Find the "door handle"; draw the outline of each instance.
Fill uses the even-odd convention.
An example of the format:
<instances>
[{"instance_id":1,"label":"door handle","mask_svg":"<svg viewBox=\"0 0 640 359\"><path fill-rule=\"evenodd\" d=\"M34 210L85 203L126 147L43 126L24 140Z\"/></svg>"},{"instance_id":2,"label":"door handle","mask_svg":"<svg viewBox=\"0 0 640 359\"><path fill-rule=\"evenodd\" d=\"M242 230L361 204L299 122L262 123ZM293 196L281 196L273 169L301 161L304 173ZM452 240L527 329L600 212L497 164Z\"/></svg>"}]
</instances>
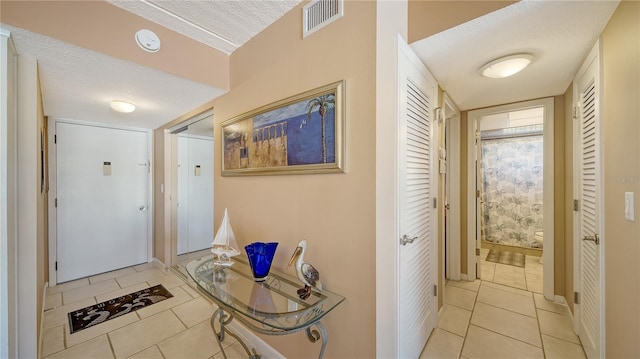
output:
<instances>
[{"instance_id":1,"label":"door handle","mask_svg":"<svg viewBox=\"0 0 640 359\"><path fill-rule=\"evenodd\" d=\"M594 236L584 236L582 240L585 241L591 241L595 242L596 245L599 245L599 235L597 234L592 235Z\"/></svg>"},{"instance_id":2,"label":"door handle","mask_svg":"<svg viewBox=\"0 0 640 359\"><path fill-rule=\"evenodd\" d=\"M139 209L141 211L145 211L147 207L145 206L140 206Z\"/></svg>"},{"instance_id":3,"label":"door handle","mask_svg":"<svg viewBox=\"0 0 640 359\"><path fill-rule=\"evenodd\" d=\"M400 243L402 244L400 245L404 245L413 243L418 237L416 236L412 238L405 234L401 239Z\"/></svg>"}]
</instances>

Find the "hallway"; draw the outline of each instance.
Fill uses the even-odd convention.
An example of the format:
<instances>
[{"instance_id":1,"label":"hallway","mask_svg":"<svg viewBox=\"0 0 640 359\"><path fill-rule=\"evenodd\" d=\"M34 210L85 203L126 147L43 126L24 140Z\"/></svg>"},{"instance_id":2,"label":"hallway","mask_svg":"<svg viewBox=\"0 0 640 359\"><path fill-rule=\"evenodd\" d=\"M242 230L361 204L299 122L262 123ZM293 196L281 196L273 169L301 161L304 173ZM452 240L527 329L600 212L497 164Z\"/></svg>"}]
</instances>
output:
<instances>
[{"instance_id":1,"label":"hallway","mask_svg":"<svg viewBox=\"0 0 640 359\"><path fill-rule=\"evenodd\" d=\"M586 358L579 340L572 330L572 318L566 306L546 300L541 294L483 280L477 280L473 282L461 281L448 281L445 290L445 303L440 315L438 326L433 332L420 358L466 358L470 359L483 358L501 359L534 358L582 359Z\"/></svg>"}]
</instances>

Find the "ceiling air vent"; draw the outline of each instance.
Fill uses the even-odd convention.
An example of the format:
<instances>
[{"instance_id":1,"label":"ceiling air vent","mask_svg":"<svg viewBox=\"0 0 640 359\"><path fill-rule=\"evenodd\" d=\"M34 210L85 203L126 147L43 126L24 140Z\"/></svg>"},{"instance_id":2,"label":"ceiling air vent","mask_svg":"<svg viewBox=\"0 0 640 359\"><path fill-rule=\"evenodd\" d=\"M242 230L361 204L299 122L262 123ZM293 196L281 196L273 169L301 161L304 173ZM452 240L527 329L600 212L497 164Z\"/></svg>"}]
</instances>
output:
<instances>
[{"instance_id":1,"label":"ceiling air vent","mask_svg":"<svg viewBox=\"0 0 640 359\"><path fill-rule=\"evenodd\" d=\"M332 22L342 17L343 15L343 0L315 0L303 7L303 38L326 26Z\"/></svg>"}]
</instances>

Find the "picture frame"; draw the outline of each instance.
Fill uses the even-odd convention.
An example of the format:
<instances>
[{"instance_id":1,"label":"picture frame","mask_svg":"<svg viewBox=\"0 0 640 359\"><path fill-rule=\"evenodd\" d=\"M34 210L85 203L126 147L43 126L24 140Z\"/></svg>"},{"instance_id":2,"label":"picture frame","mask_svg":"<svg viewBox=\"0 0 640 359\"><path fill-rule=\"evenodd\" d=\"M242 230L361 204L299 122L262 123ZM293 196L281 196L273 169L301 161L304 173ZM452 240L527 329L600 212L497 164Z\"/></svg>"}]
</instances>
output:
<instances>
[{"instance_id":1,"label":"picture frame","mask_svg":"<svg viewBox=\"0 0 640 359\"><path fill-rule=\"evenodd\" d=\"M222 123L222 176L280 175L291 174L344 173L345 158L344 79L261 107L228 120Z\"/></svg>"}]
</instances>

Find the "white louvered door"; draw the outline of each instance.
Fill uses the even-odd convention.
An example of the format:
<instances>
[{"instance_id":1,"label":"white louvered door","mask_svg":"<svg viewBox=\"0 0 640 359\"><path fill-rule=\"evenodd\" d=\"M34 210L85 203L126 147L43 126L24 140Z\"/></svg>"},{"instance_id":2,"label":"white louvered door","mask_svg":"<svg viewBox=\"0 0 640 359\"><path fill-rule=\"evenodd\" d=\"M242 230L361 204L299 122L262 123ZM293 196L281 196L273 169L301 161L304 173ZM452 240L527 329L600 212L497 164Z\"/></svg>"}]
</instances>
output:
<instances>
[{"instance_id":1,"label":"white louvered door","mask_svg":"<svg viewBox=\"0 0 640 359\"><path fill-rule=\"evenodd\" d=\"M576 147L578 192L579 196L578 227L578 238L577 243L579 256L577 292L579 293L579 302L576 309L578 324L578 333L588 358L602 358L601 343L603 335L602 329L602 309L604 304L602 300L602 252L601 223L600 130L598 60L597 56L588 58L586 70L577 80L578 107L575 139L578 145Z\"/></svg>"},{"instance_id":2,"label":"white louvered door","mask_svg":"<svg viewBox=\"0 0 640 359\"><path fill-rule=\"evenodd\" d=\"M434 287L437 282L437 241L436 212L433 205L437 189L434 168L434 112L437 102L437 87L436 82L407 46L400 49L399 56L399 89L400 93L399 112L399 212L400 269L399 290L399 357L404 358L418 358L437 321L437 297L434 292Z\"/></svg>"}]
</instances>

